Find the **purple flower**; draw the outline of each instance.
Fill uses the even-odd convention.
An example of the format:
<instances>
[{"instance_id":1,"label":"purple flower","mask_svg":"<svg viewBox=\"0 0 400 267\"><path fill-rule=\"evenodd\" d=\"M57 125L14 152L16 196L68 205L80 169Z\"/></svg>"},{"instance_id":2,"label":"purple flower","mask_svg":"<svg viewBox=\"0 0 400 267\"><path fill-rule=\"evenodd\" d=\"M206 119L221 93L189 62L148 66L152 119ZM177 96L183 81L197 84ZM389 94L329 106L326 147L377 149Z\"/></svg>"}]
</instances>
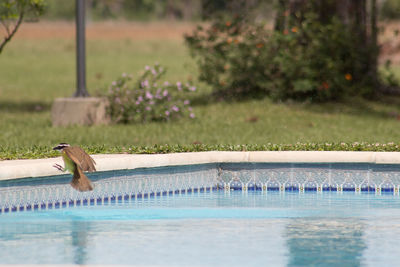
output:
<instances>
[{"instance_id":1,"label":"purple flower","mask_svg":"<svg viewBox=\"0 0 400 267\"><path fill-rule=\"evenodd\" d=\"M165 81L164 84L164 86L169 86L170 85L168 81Z\"/></svg>"},{"instance_id":2,"label":"purple flower","mask_svg":"<svg viewBox=\"0 0 400 267\"><path fill-rule=\"evenodd\" d=\"M166 97L168 95L168 91L166 90L163 91L163 96Z\"/></svg>"},{"instance_id":3,"label":"purple flower","mask_svg":"<svg viewBox=\"0 0 400 267\"><path fill-rule=\"evenodd\" d=\"M158 74L157 73L155 69L151 69L152 74L154 75Z\"/></svg>"},{"instance_id":4,"label":"purple flower","mask_svg":"<svg viewBox=\"0 0 400 267\"><path fill-rule=\"evenodd\" d=\"M150 70L150 67L146 65L145 67L145 71L146 69L147 71Z\"/></svg>"},{"instance_id":5,"label":"purple flower","mask_svg":"<svg viewBox=\"0 0 400 267\"><path fill-rule=\"evenodd\" d=\"M190 115L190 118L195 118L195 114L194 113L190 113L189 117Z\"/></svg>"},{"instance_id":6,"label":"purple flower","mask_svg":"<svg viewBox=\"0 0 400 267\"><path fill-rule=\"evenodd\" d=\"M189 86L189 90L192 91L196 91L196 87L195 86L191 86L190 88Z\"/></svg>"},{"instance_id":7,"label":"purple flower","mask_svg":"<svg viewBox=\"0 0 400 267\"><path fill-rule=\"evenodd\" d=\"M150 106L151 105L154 105L156 103L153 101L149 101Z\"/></svg>"},{"instance_id":8,"label":"purple flower","mask_svg":"<svg viewBox=\"0 0 400 267\"><path fill-rule=\"evenodd\" d=\"M167 111L165 111L165 115L168 116L170 115L170 113L167 109Z\"/></svg>"},{"instance_id":9,"label":"purple flower","mask_svg":"<svg viewBox=\"0 0 400 267\"><path fill-rule=\"evenodd\" d=\"M192 107L188 107L188 110L191 111L192 111Z\"/></svg>"},{"instance_id":10,"label":"purple flower","mask_svg":"<svg viewBox=\"0 0 400 267\"><path fill-rule=\"evenodd\" d=\"M149 81L147 80L141 82L141 87L144 88L146 87L147 89L149 86Z\"/></svg>"},{"instance_id":11,"label":"purple flower","mask_svg":"<svg viewBox=\"0 0 400 267\"><path fill-rule=\"evenodd\" d=\"M112 83L112 86L116 86L117 84L116 80L115 82L114 80Z\"/></svg>"},{"instance_id":12,"label":"purple flower","mask_svg":"<svg viewBox=\"0 0 400 267\"><path fill-rule=\"evenodd\" d=\"M180 111L179 110L179 106L178 108L175 104L174 107L173 105L171 109L176 112Z\"/></svg>"},{"instance_id":13,"label":"purple flower","mask_svg":"<svg viewBox=\"0 0 400 267\"><path fill-rule=\"evenodd\" d=\"M135 104L138 105L142 102L139 101L136 101Z\"/></svg>"},{"instance_id":14,"label":"purple flower","mask_svg":"<svg viewBox=\"0 0 400 267\"><path fill-rule=\"evenodd\" d=\"M189 105L190 103L190 101L189 100L185 100L184 103L184 105Z\"/></svg>"},{"instance_id":15,"label":"purple flower","mask_svg":"<svg viewBox=\"0 0 400 267\"><path fill-rule=\"evenodd\" d=\"M155 98L160 99L162 98L160 94L161 92L161 88L158 88L156 92Z\"/></svg>"},{"instance_id":16,"label":"purple flower","mask_svg":"<svg viewBox=\"0 0 400 267\"><path fill-rule=\"evenodd\" d=\"M141 96L139 96L137 100L140 102L143 101L143 97Z\"/></svg>"},{"instance_id":17,"label":"purple flower","mask_svg":"<svg viewBox=\"0 0 400 267\"><path fill-rule=\"evenodd\" d=\"M181 82L177 82L176 84L179 91L183 90L182 89L182 83Z\"/></svg>"},{"instance_id":18,"label":"purple flower","mask_svg":"<svg viewBox=\"0 0 400 267\"><path fill-rule=\"evenodd\" d=\"M125 73L126 72L122 73L122 77L126 77L128 75Z\"/></svg>"},{"instance_id":19,"label":"purple flower","mask_svg":"<svg viewBox=\"0 0 400 267\"><path fill-rule=\"evenodd\" d=\"M148 111L152 110L151 109L151 107L150 106L146 106L145 110L146 109Z\"/></svg>"},{"instance_id":20,"label":"purple flower","mask_svg":"<svg viewBox=\"0 0 400 267\"><path fill-rule=\"evenodd\" d=\"M149 99L153 99L153 96L150 92L146 91L146 98Z\"/></svg>"},{"instance_id":21,"label":"purple flower","mask_svg":"<svg viewBox=\"0 0 400 267\"><path fill-rule=\"evenodd\" d=\"M120 104L121 104L121 101L119 97L118 97L116 98L115 99L115 103Z\"/></svg>"}]
</instances>

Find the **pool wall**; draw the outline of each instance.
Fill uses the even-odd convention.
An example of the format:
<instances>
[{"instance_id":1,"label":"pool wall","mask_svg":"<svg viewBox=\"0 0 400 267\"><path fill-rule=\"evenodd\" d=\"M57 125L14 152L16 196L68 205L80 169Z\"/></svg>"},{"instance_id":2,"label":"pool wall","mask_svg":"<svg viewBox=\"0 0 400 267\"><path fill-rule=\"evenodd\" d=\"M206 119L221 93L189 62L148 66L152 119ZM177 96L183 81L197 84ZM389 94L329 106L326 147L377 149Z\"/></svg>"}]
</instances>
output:
<instances>
[{"instance_id":1,"label":"pool wall","mask_svg":"<svg viewBox=\"0 0 400 267\"><path fill-rule=\"evenodd\" d=\"M119 201L132 201L139 198L154 197L161 197L172 194L182 194L216 190L252 190L285 192L290 191L302 192L313 191L320 193L327 191L334 191L341 193L347 191L358 193L364 192L377 194L386 193L398 195L400 187L400 152L316 152L292 151L288 152L210 152L163 154L159 155L94 155L98 172L87 174L96 187L93 191L82 193L74 190L69 184L72 177L70 174L63 174L52 167L55 163L62 164L61 158L30 160L0 161L0 213L68 207L82 205L102 205Z\"/></svg>"}]
</instances>

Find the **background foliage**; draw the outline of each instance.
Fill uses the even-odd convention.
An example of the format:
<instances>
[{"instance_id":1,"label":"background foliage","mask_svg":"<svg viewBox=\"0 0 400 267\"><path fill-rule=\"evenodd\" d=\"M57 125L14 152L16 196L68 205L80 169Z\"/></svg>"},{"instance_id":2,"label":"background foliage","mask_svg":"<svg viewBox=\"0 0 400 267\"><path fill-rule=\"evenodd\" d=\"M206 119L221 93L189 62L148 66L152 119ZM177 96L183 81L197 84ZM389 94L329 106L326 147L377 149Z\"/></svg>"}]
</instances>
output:
<instances>
[{"instance_id":1,"label":"background foliage","mask_svg":"<svg viewBox=\"0 0 400 267\"><path fill-rule=\"evenodd\" d=\"M210 87L197 81L198 70L183 43L182 33L190 31L194 24L176 21L143 23L121 21L109 22L89 22L87 30L87 78L89 91L94 95L103 93L113 79L125 71L136 75L147 65L158 61L168 69L167 79L171 81L193 80L198 89L192 96L191 101L196 113L196 118L183 117L179 120L172 120L168 123L155 121L144 124L117 124L109 126L73 126L61 128L51 126L51 105L54 97L70 97L75 89L75 58L74 23L40 21L39 23L25 23L0 58L0 158L31 158L53 156L51 148L62 141L85 147L91 153L156 153L211 150L296 149L335 149L340 150L355 149L396 151L400 134L400 97L380 95L370 99L355 97L322 103L294 102L289 100L284 103L272 101L268 98L259 98L228 102L215 100L209 96ZM282 39L295 34L290 27L287 35L281 30ZM226 22L230 20L225 17L221 19L221 26L226 27ZM394 67L399 78L400 68L394 60ZM261 24L262 20L254 15L254 21ZM393 29L399 24L392 22ZM202 25L207 28L208 22Z\"/></svg>"},{"instance_id":2,"label":"background foliage","mask_svg":"<svg viewBox=\"0 0 400 267\"><path fill-rule=\"evenodd\" d=\"M207 27L200 26L191 34L186 35L186 42L193 55L197 60L200 71L199 79L209 84L217 97L233 97L238 99L263 95L267 95L276 100L281 100L293 99L303 101L320 101L335 100L357 95L370 97L376 94L381 88L387 86L381 84L382 79L377 72L377 59L379 51L374 32L374 17L371 17L371 30L366 28L370 22L358 20L364 15L355 14L352 9L335 13L325 17L320 4L311 1L305 3L298 8L282 9L283 25L276 25L274 32L268 29L266 23L260 23L247 16L234 16L228 19L219 17L213 20L212 24ZM330 1L326 1L322 6L329 5ZM340 16L350 16L344 19ZM391 85L396 84L392 79Z\"/></svg>"},{"instance_id":3,"label":"background foliage","mask_svg":"<svg viewBox=\"0 0 400 267\"><path fill-rule=\"evenodd\" d=\"M273 0L251 0L245 1L241 0L237 1L217 0L122 0L87 0L89 19L93 20L116 19L136 20L143 21L166 19L193 21L209 18L217 14L232 14L246 11L250 11L252 6L258 5L258 10L252 10L255 16L262 18L269 18L272 14ZM43 18L50 19L56 19L73 20L75 14L74 9L75 1L55 0L50 0Z\"/></svg>"},{"instance_id":4,"label":"background foliage","mask_svg":"<svg viewBox=\"0 0 400 267\"><path fill-rule=\"evenodd\" d=\"M279 1L269 0L239 0L235 1L223 0L87 0L89 19L95 20L112 19L121 19L146 21L164 19L191 20L189 21L204 19L223 14L230 15L236 14L251 13L251 17L255 18L259 20L272 18L274 13L273 8ZM55 0L46 1L47 7L44 16L45 19L58 20L56 19L73 20L75 15L74 10L75 1ZM395 0L385 0L379 1L381 8L380 14L382 19L400 19L399 1ZM256 10L251 7L257 6Z\"/></svg>"},{"instance_id":5,"label":"background foliage","mask_svg":"<svg viewBox=\"0 0 400 267\"><path fill-rule=\"evenodd\" d=\"M0 30L0 33L3 32L3 37L0 43L0 53L2 52L5 46L13 37L17 31L24 19L37 19L38 16L41 15L45 7L45 3L44 0L2 0L0 3L0 27L2 27L2 30Z\"/></svg>"},{"instance_id":6,"label":"background foliage","mask_svg":"<svg viewBox=\"0 0 400 267\"><path fill-rule=\"evenodd\" d=\"M115 81L112 82L107 95L109 102L108 112L114 122L131 123L142 123L154 121L167 121L176 119L183 116L187 116L193 118L195 117L189 100L187 94L196 90L196 88L188 83L177 82L173 85L167 81L163 82L159 79L165 74L166 69L158 64L151 67L146 65L144 72L134 82L132 76L125 73Z\"/></svg>"},{"instance_id":7,"label":"background foliage","mask_svg":"<svg viewBox=\"0 0 400 267\"><path fill-rule=\"evenodd\" d=\"M382 5L381 10L381 15L382 19L400 19L400 1L396 0L385 0Z\"/></svg>"}]
</instances>

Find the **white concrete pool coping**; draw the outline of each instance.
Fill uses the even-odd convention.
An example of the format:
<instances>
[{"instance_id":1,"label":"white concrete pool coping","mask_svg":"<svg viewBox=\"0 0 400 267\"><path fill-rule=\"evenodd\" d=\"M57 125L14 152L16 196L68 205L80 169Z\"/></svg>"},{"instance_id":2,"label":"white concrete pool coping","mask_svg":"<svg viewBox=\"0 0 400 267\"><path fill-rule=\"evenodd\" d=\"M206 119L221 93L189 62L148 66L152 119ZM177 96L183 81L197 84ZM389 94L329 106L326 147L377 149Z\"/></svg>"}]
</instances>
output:
<instances>
[{"instance_id":1,"label":"white concrete pool coping","mask_svg":"<svg viewBox=\"0 0 400 267\"><path fill-rule=\"evenodd\" d=\"M195 152L163 154L102 154L92 155L96 162L97 171L108 171L128 169L144 168L214 163L358 163L381 164L400 164L400 152L358 152L336 151L252 151L240 152L218 151L212 151L208 152ZM6 180L23 178L49 176L65 174L53 167L54 163L64 166L61 157L56 158L19 160L8 160L0 161L0 180Z\"/></svg>"}]
</instances>

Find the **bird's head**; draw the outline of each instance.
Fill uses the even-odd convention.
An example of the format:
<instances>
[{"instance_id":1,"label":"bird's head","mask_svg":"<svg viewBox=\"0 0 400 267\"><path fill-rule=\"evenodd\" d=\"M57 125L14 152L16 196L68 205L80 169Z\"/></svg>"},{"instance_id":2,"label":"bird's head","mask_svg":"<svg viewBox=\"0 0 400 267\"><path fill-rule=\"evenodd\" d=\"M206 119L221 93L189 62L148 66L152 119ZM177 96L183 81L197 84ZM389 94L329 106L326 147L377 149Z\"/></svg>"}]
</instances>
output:
<instances>
[{"instance_id":1,"label":"bird's head","mask_svg":"<svg viewBox=\"0 0 400 267\"><path fill-rule=\"evenodd\" d=\"M56 150L61 151L65 148L70 146L69 144L65 143L60 143L60 144L53 148L53 150Z\"/></svg>"}]
</instances>

